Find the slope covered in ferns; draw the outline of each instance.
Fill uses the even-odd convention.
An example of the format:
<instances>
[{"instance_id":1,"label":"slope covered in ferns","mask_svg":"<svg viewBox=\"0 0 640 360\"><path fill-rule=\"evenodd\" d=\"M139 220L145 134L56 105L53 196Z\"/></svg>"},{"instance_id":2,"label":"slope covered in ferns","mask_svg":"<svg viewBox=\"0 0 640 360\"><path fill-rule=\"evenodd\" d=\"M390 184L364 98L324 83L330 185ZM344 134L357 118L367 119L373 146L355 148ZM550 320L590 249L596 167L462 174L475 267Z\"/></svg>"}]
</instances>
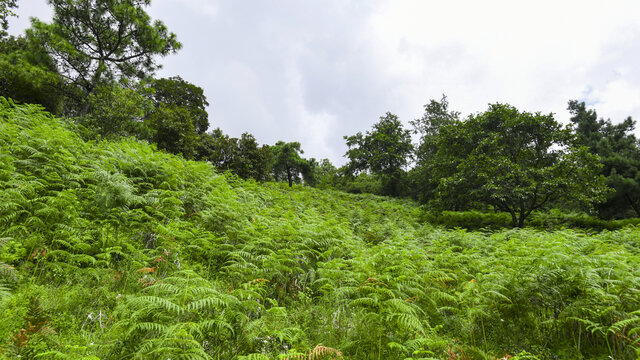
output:
<instances>
[{"instance_id":1,"label":"slope covered in ferns","mask_svg":"<svg viewBox=\"0 0 640 360\"><path fill-rule=\"evenodd\" d=\"M35 105L15 105L0 97L0 357L28 359L556 359L636 359L640 347L639 230L634 227L591 234L583 231L499 230L494 232L447 230L427 223L422 210L412 202L280 184L247 182L215 171L211 166L160 152L147 144L130 140L84 143L75 125L47 114Z\"/></svg>"}]
</instances>

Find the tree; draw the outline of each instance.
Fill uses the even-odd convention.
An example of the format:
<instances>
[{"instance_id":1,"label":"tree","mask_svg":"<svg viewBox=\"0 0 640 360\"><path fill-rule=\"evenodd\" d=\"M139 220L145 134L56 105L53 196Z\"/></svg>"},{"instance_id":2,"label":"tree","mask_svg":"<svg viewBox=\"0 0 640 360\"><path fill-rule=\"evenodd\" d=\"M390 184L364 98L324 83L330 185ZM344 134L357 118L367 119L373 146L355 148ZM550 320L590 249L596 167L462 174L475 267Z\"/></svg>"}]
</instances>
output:
<instances>
[{"instance_id":1,"label":"tree","mask_svg":"<svg viewBox=\"0 0 640 360\"><path fill-rule=\"evenodd\" d=\"M350 159L347 167L353 175L363 171L370 171L382 179L385 195L397 196L400 191L399 185L404 168L408 163L413 147L411 143L411 132L404 129L397 116L388 112L384 117L380 117L380 121L373 125L372 131L367 131L365 135L359 132L355 135L344 137L349 148L345 155Z\"/></svg>"},{"instance_id":2,"label":"tree","mask_svg":"<svg viewBox=\"0 0 640 360\"><path fill-rule=\"evenodd\" d=\"M599 165L597 156L589 153L586 147L577 147L571 129L565 129L549 114L521 112L509 105L492 104L486 112L469 117L466 122L455 121L440 128L437 140L437 152L433 163L435 173L439 180L437 191L438 206L446 208L450 199L464 199L490 205L497 209L511 214L513 226L521 227L532 211L544 208L551 203L561 200L571 201L588 205L603 199L607 191L603 177L598 175Z\"/></svg>"},{"instance_id":3,"label":"tree","mask_svg":"<svg viewBox=\"0 0 640 360\"><path fill-rule=\"evenodd\" d=\"M151 81L150 85L155 91L152 98L156 107L170 105L180 107L186 109L191 114L190 119L198 135L204 134L207 130L209 126L208 114L206 108L209 104L204 94L204 90L199 87L184 80L178 76L173 77L157 79Z\"/></svg>"},{"instance_id":4,"label":"tree","mask_svg":"<svg viewBox=\"0 0 640 360\"><path fill-rule=\"evenodd\" d=\"M254 179L257 181L265 181L269 179L271 168L273 161L273 155L270 147L266 145L259 146L256 140L251 134L243 133L239 139L230 137L224 134L221 129L218 128L201 136L198 146L198 159L208 161L214 165L217 169L224 171L230 171L244 179Z\"/></svg>"},{"instance_id":5,"label":"tree","mask_svg":"<svg viewBox=\"0 0 640 360\"><path fill-rule=\"evenodd\" d=\"M147 125L151 132L149 140L157 144L159 148L176 154L181 153L187 158L195 158L197 143L200 135L205 133L209 125L206 108L208 104L202 88L189 83L178 77L152 80L149 85L154 89L150 98L153 103L154 108L146 119Z\"/></svg>"},{"instance_id":6,"label":"tree","mask_svg":"<svg viewBox=\"0 0 640 360\"><path fill-rule=\"evenodd\" d=\"M571 121L575 125L574 129L580 143L588 147L590 152L598 155L603 166L600 173L606 177L606 185L616 190L609 194L604 202L597 205L599 216L606 218L620 218L632 216L640 217L640 145L634 134L635 121L630 117L615 125L609 120L598 119L596 111L591 109L587 110L584 102L573 100L569 102L568 109L572 115Z\"/></svg>"},{"instance_id":7,"label":"tree","mask_svg":"<svg viewBox=\"0 0 640 360\"><path fill-rule=\"evenodd\" d=\"M340 175L339 174L339 170L331 163L329 159L323 159L314 167L315 171L316 186L321 189L330 189L335 187L338 183Z\"/></svg>"},{"instance_id":8,"label":"tree","mask_svg":"<svg viewBox=\"0 0 640 360\"><path fill-rule=\"evenodd\" d=\"M248 133L243 133L237 141L237 151L238 155L232 163L232 170L241 177L245 179L253 178L257 181L264 181L268 180L269 174L273 161L273 155L271 149L268 145L259 146L254 136Z\"/></svg>"},{"instance_id":9,"label":"tree","mask_svg":"<svg viewBox=\"0 0 640 360\"><path fill-rule=\"evenodd\" d=\"M290 142L278 141L272 148L274 156L273 174L276 181L280 181L282 179L287 179L290 188L294 182L300 182L301 173L303 173L308 165L306 160L299 156L304 153L302 152L300 142Z\"/></svg>"},{"instance_id":10,"label":"tree","mask_svg":"<svg viewBox=\"0 0 640 360\"><path fill-rule=\"evenodd\" d=\"M160 67L155 61L155 56L165 56L178 50L181 46L174 34L169 32L163 23L159 21L152 22L144 7L150 5L150 0L47 0L54 10L53 21L50 25L33 19L33 28L28 32L40 41L47 51L55 60L62 75L72 84L78 87L85 93L91 93L100 85L124 78L142 78L151 74Z\"/></svg>"},{"instance_id":11,"label":"tree","mask_svg":"<svg viewBox=\"0 0 640 360\"><path fill-rule=\"evenodd\" d=\"M440 101L432 100L424 106L424 114L422 118L411 121L415 133L420 135L420 140L415 149L416 165L409 173L410 183L412 181L413 197L422 202L427 202L435 197L434 193L438 183L437 179L433 177L433 162L437 149L437 139L441 126L459 121L460 113L449 109L449 102L444 94Z\"/></svg>"},{"instance_id":12,"label":"tree","mask_svg":"<svg viewBox=\"0 0 640 360\"><path fill-rule=\"evenodd\" d=\"M108 138L136 136L141 139L146 139L150 137L150 130L144 122L146 117L150 114L153 108L153 103L144 95L150 90L138 84L120 84L98 86L87 98L88 114L79 118L79 122L101 139Z\"/></svg>"}]
</instances>

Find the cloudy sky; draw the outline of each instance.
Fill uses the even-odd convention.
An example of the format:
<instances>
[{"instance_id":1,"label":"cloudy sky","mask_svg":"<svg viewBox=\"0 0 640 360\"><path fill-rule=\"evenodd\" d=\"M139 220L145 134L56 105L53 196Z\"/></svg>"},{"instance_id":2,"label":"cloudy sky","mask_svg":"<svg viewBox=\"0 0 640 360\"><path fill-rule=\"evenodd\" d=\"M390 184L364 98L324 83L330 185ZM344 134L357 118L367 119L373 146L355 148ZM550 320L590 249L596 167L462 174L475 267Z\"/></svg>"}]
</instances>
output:
<instances>
[{"instance_id":1,"label":"cloudy sky","mask_svg":"<svg viewBox=\"0 0 640 360\"><path fill-rule=\"evenodd\" d=\"M571 99L583 100L596 109L599 115L617 122L628 116L640 119L640 1L555 1L538 0L534 1L322 0L224 0L154 0L148 11L153 18L162 20L184 45L178 54L158 60L165 66L157 75L164 77L177 75L203 88L208 99L211 128L219 127L233 137L249 131L262 143L272 144L279 140L301 142L306 157L327 158L337 164L344 164L344 136L367 130L387 111L397 114L405 124L423 114L423 104L446 93L451 107L465 115L486 110L488 103L508 103L527 111L553 112L560 121L568 121L567 102ZM19 17L10 23L12 34L22 33L32 16L49 21L51 14L45 0L19 0Z\"/></svg>"}]
</instances>

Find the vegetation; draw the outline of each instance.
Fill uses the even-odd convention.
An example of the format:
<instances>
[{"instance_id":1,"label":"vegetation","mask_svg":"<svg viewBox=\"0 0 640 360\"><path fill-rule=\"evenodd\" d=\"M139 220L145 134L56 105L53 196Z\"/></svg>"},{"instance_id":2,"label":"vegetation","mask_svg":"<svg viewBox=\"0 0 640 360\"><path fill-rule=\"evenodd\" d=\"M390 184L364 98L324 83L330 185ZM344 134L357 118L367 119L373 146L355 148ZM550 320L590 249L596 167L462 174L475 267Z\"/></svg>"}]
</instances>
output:
<instances>
[{"instance_id":1,"label":"vegetation","mask_svg":"<svg viewBox=\"0 0 640 360\"><path fill-rule=\"evenodd\" d=\"M568 230L547 231L531 229L466 232L432 226L422 208L408 201L276 183L258 183L218 174L207 163L187 161L135 140L84 142L77 134L76 124L51 116L35 105L16 105L2 98L0 117L0 200L2 283L0 336L4 358L149 358L256 359L261 358L434 359L539 358L636 358L640 349L638 274L640 229L635 226L597 233Z\"/></svg>"},{"instance_id":2,"label":"vegetation","mask_svg":"<svg viewBox=\"0 0 640 360\"><path fill-rule=\"evenodd\" d=\"M381 179L384 195L396 196L400 194L400 183L403 173L413 149L411 142L410 131L403 129L402 124L396 115L388 113L373 125L373 129L365 135L361 133L344 138L349 149L345 155L351 160L346 167L351 174L369 170Z\"/></svg>"},{"instance_id":3,"label":"vegetation","mask_svg":"<svg viewBox=\"0 0 640 360\"><path fill-rule=\"evenodd\" d=\"M522 227L526 218L534 211L559 201L582 203L589 205L603 199L607 189L604 184L604 179L598 176L598 159L583 148L574 147L572 133L554 120L553 116L520 112L509 105L495 104L486 111L463 122L453 121L440 127L436 142L437 151L433 156L433 171L439 180L435 200L446 208L463 208L474 202L490 205L494 208L511 214L513 226Z\"/></svg>"},{"instance_id":4,"label":"vegetation","mask_svg":"<svg viewBox=\"0 0 640 360\"><path fill-rule=\"evenodd\" d=\"M154 78L158 58L181 48L174 34L144 11L150 0L48 0L55 16L49 25L36 19L23 37L6 36L7 22L18 2L0 0L0 259L0 359L278 359L282 360L389 359L636 359L640 357L640 218L640 149L631 117L619 124L597 118L596 112L577 101L569 101L572 125L562 126L549 114L531 113L500 103L465 118L450 108L446 97L427 103L423 117L411 122L420 142L411 144L411 133L394 114L388 113L367 132L345 137L349 162L339 169L328 160L305 159L302 144L295 141L261 145L250 132L233 139L219 128L210 131L205 90L178 77Z\"/></svg>"}]
</instances>

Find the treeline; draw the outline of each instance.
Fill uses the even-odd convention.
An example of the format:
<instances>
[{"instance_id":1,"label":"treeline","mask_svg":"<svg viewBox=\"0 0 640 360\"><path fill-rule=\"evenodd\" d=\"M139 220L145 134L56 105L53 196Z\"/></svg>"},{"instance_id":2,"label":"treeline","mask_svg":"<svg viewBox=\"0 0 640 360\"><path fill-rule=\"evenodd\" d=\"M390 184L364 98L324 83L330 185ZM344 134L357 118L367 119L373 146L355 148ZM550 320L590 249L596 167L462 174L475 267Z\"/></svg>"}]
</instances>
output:
<instances>
[{"instance_id":1,"label":"treeline","mask_svg":"<svg viewBox=\"0 0 640 360\"><path fill-rule=\"evenodd\" d=\"M507 104L493 104L484 112L464 117L450 109L446 96L424 105L424 116L411 122L412 128L407 130L395 114L387 113L368 131L345 137L347 164L339 168L327 160L305 159L301 143L280 141L273 145L259 144L253 135L246 133L237 138L224 134L220 128L209 131L208 104L203 89L178 77L156 78L157 58L177 52L182 45L161 21L153 21L144 10L149 0L85 1L48 0L55 12L51 24L34 19L23 37L7 36L7 19L17 4L15 0L0 0L3 10L0 15L0 95L19 102L41 104L51 113L73 119L85 140L99 140L131 136L153 143L160 149L192 159L210 162L221 171L229 171L244 179L260 181L283 181L352 192L413 198L438 210L482 210L508 212L513 226L522 226L532 212L553 208L592 212L605 219L640 217L640 144L634 135L635 123L630 117L618 125L600 118L582 102L571 100L568 108L573 115L570 126L562 126L549 114L523 112ZM414 134L420 137L416 144L411 140Z\"/></svg>"},{"instance_id":2,"label":"treeline","mask_svg":"<svg viewBox=\"0 0 640 360\"><path fill-rule=\"evenodd\" d=\"M532 212L554 208L573 211L585 211L593 213L604 219L619 219L640 216L640 143L634 134L635 122L630 117L618 124L598 118L595 110L587 109L585 103L574 100L568 102L568 109L572 115L570 124L563 126L550 114L524 112L506 104L491 104L486 111L461 118L460 113L450 109L445 95L440 101L432 100L424 107L424 116L411 122L413 129L405 129L395 115L388 113L366 133L345 137L349 149L346 154L350 161L343 170L346 177L361 182L376 183L367 189L383 195L410 197L428 205L431 209L461 211L474 210L500 211L510 214L513 226L521 227ZM412 144L411 133L420 135L418 143Z\"/></svg>"}]
</instances>

